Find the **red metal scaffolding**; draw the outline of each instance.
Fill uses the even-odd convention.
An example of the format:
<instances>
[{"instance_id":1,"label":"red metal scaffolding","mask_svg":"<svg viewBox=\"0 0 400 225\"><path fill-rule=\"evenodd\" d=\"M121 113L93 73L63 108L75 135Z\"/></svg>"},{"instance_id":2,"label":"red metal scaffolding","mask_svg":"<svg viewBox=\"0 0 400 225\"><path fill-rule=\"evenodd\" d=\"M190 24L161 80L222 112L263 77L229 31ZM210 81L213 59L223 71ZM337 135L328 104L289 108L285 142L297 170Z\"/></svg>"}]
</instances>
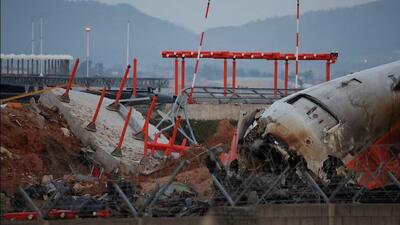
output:
<instances>
[{"instance_id":1,"label":"red metal scaffolding","mask_svg":"<svg viewBox=\"0 0 400 225\"><path fill-rule=\"evenodd\" d=\"M222 59L224 60L224 74L223 80L225 96L227 92L227 78L228 80L227 71L227 60L232 59L232 90L236 89L236 60L240 59L247 60L263 60L274 61L274 93L277 94L278 86L278 71L279 61L285 61L284 86L285 92L287 94L289 78L289 61L296 61L296 53L264 52L241 52L219 51L201 51L199 58ZM182 81L181 84L181 93L185 88L185 58L198 58L198 52L194 51L163 51L161 54L163 58L175 58L175 80L174 93L177 97L179 93L178 88L179 70L178 72L179 58L181 58ZM335 51L330 53L302 53L298 54L298 60L305 61L326 61L326 81L330 81L330 65L336 62L338 55Z\"/></svg>"}]
</instances>

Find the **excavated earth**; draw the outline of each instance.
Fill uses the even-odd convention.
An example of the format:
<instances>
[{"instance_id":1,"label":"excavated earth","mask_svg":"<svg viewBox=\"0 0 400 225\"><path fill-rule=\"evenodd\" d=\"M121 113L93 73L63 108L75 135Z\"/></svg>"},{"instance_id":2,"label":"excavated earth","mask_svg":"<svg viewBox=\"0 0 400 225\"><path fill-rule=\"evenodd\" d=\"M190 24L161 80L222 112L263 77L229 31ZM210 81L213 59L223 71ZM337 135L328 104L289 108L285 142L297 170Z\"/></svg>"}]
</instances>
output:
<instances>
[{"instance_id":1,"label":"excavated earth","mask_svg":"<svg viewBox=\"0 0 400 225\"><path fill-rule=\"evenodd\" d=\"M56 179L72 173L71 167L77 169L80 173L85 174L89 173L89 168L82 158L82 153L83 146L81 142L72 132L63 116L56 107L50 109L44 106L32 102L24 105L17 104L17 107L6 107L1 109L1 161L0 186L1 190L11 194L15 193L17 187L40 184L44 175L51 175ZM209 197L213 191L211 178L204 162L206 148L198 147L187 152L182 158L190 161L175 180L193 187L199 193L199 197ZM160 185L165 183L182 159L171 159L162 164L162 169L148 175L138 174L126 176L126 178L140 187L143 192L150 193ZM203 145L212 146L220 143L224 144L225 149L229 149L233 134L236 128L227 120L216 122L216 132L210 135L206 135ZM94 195L101 194L105 187L100 187L86 192ZM111 176L106 172L104 179Z\"/></svg>"},{"instance_id":2,"label":"excavated earth","mask_svg":"<svg viewBox=\"0 0 400 225\"><path fill-rule=\"evenodd\" d=\"M0 137L1 143L1 151L0 160L1 164L0 181L0 188L10 193L14 193L16 188L21 185L30 185L40 183L43 175L51 174L55 177L59 177L64 175L70 173L69 164L79 169L83 166L80 160L81 144L80 140L71 133L66 122L56 109L51 110L40 105L32 104L26 104L16 108L1 108L1 133Z\"/></svg>"}]
</instances>

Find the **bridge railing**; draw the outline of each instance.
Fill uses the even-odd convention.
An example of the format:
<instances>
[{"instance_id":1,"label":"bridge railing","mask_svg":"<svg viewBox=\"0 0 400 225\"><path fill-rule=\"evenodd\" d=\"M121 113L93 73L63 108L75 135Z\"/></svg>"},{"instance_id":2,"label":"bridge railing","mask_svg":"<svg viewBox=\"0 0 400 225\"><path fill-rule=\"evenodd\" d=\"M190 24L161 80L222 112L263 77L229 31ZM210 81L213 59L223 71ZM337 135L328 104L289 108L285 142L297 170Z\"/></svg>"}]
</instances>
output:
<instances>
[{"instance_id":1,"label":"bridge railing","mask_svg":"<svg viewBox=\"0 0 400 225\"><path fill-rule=\"evenodd\" d=\"M27 85L32 86L53 86L66 83L68 82L68 77L61 76L49 75L42 77L31 75L1 75L0 78L2 84L23 86ZM122 78L116 77L76 77L74 80L74 84L80 85L88 87L104 87L104 86L109 88L114 87L119 87ZM169 86L170 78L146 78L142 77L137 79L137 88L166 88ZM125 88L132 88L133 84L133 79L128 77Z\"/></svg>"}]
</instances>

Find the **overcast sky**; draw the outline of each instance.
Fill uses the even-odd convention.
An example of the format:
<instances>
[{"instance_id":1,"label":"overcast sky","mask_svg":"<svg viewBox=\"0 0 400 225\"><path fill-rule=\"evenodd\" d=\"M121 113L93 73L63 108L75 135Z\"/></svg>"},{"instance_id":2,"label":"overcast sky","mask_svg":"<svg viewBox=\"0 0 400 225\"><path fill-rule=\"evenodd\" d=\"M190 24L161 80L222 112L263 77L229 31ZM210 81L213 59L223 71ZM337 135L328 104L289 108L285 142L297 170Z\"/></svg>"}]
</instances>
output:
<instances>
[{"instance_id":1,"label":"overcast sky","mask_svg":"<svg viewBox=\"0 0 400 225\"><path fill-rule=\"evenodd\" d=\"M214 27L236 25L240 25L249 21L271 17L291 14L295 14L296 10L296 0L211 0L211 8L209 20L206 24L207 28ZM111 4L124 3L128 3L134 6L146 14L176 23L196 32L200 32L203 28L202 21L202 17L207 0L94 0L101 2ZM370 2L376 0L300 0L302 12L313 10L330 9L338 7L345 7Z\"/></svg>"}]
</instances>

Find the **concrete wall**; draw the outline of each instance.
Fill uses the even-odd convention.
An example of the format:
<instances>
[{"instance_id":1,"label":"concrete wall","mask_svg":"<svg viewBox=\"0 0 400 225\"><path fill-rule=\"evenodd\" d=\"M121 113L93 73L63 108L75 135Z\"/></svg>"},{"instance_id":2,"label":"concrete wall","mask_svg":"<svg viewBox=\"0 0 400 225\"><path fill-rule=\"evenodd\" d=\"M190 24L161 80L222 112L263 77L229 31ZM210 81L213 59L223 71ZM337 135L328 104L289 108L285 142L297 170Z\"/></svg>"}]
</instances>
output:
<instances>
[{"instance_id":1,"label":"concrete wall","mask_svg":"<svg viewBox=\"0 0 400 225\"><path fill-rule=\"evenodd\" d=\"M226 225L230 225L237 224L242 225L259 224L288 225L375 225L400 225L400 204L306 204L302 205L269 205L259 206L255 208L249 207L239 208L241 207L225 207L212 209L208 215L222 217L226 219Z\"/></svg>"},{"instance_id":2,"label":"concrete wall","mask_svg":"<svg viewBox=\"0 0 400 225\"><path fill-rule=\"evenodd\" d=\"M261 109L266 107L268 105L256 104L210 104L206 103L204 104L192 104L187 107L189 119L202 120L214 120L229 119L238 120L240 110L241 111L245 111L250 113L257 109ZM172 105L167 105L164 111L168 111Z\"/></svg>"},{"instance_id":3,"label":"concrete wall","mask_svg":"<svg viewBox=\"0 0 400 225\"><path fill-rule=\"evenodd\" d=\"M47 221L43 223L39 223L34 221L28 222L17 222L3 221L0 223L5 225L18 224L33 224L66 225L87 225L92 224L115 225L174 225L178 224L183 225L259 225L352 225L400 225L400 204L303 204L296 205L267 205L255 207L224 207L214 208L209 211L208 216L203 217L165 218L145 218L135 219L131 218L119 219L86 219Z\"/></svg>"}]
</instances>

